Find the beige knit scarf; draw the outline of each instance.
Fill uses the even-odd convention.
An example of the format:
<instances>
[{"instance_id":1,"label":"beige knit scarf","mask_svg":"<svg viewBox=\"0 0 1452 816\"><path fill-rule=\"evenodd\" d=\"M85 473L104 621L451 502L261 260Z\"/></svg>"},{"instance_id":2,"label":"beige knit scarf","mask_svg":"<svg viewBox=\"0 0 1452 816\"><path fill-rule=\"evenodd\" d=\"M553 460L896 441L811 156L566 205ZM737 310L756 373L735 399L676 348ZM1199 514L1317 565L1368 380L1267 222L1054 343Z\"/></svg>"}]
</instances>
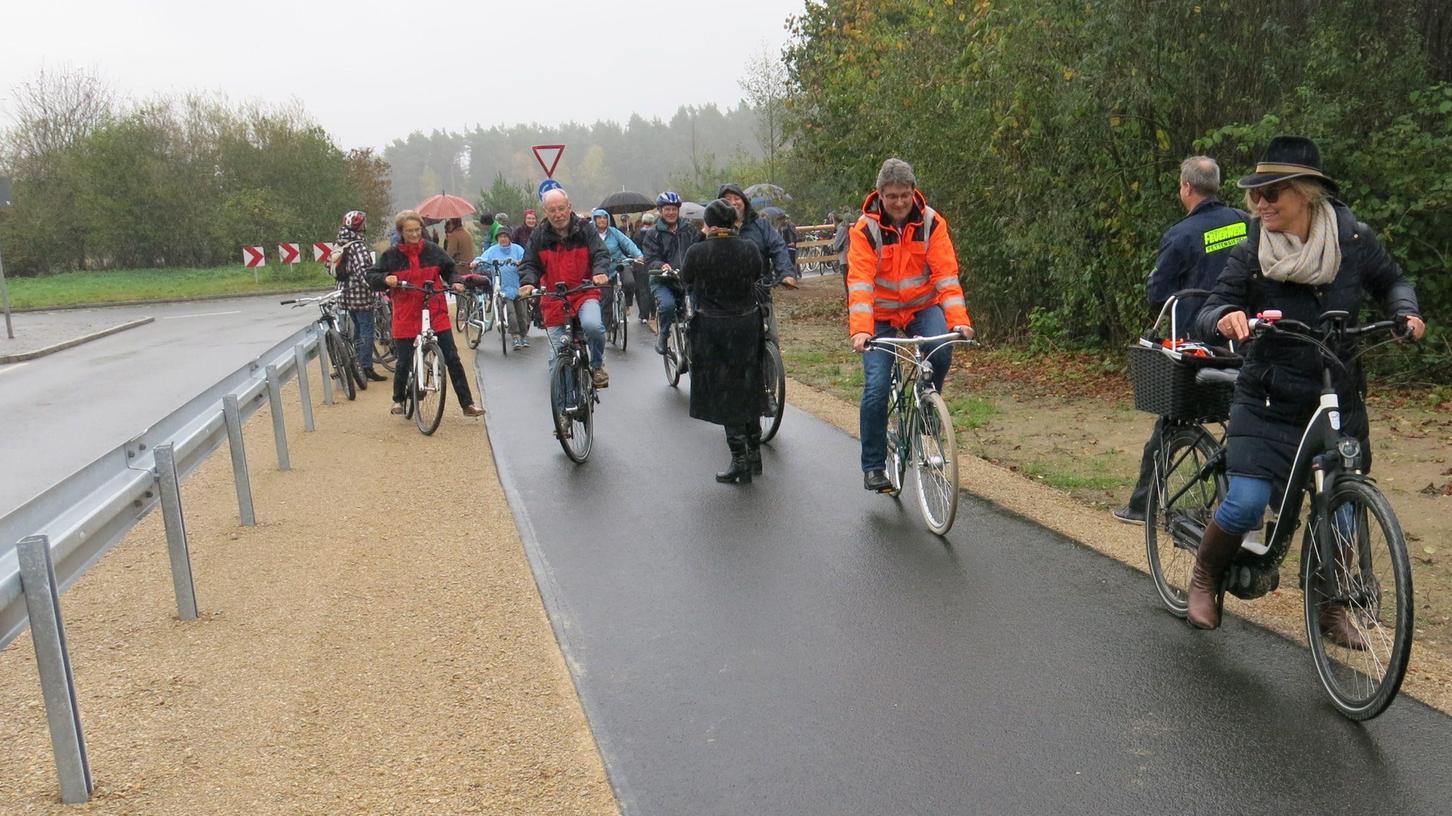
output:
<instances>
[{"instance_id":1,"label":"beige knit scarf","mask_svg":"<svg viewBox=\"0 0 1452 816\"><path fill-rule=\"evenodd\" d=\"M1314 286L1324 285L1334 279L1340 267L1341 257L1335 213L1330 201L1323 201L1313 214L1308 239L1303 243L1300 238L1289 232L1273 232L1262 230L1258 250L1258 257L1262 273L1271 280L1292 282Z\"/></svg>"}]
</instances>

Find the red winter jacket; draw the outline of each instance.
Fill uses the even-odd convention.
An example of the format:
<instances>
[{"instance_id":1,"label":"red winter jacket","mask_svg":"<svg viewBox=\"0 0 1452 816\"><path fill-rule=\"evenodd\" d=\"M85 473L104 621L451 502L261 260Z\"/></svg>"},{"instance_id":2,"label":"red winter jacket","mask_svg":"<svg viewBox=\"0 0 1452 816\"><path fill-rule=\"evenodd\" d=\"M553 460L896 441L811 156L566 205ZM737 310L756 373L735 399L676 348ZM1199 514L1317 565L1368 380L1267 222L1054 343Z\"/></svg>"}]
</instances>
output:
<instances>
[{"instance_id":1,"label":"red winter jacket","mask_svg":"<svg viewBox=\"0 0 1452 816\"><path fill-rule=\"evenodd\" d=\"M433 281L438 293L430 299L429 306L432 328L436 334L451 331L447 302L443 292L454 281L455 263L437 244L427 241L412 244L402 243L385 251L366 276L371 287L377 290L389 290L393 310L392 331L394 339L414 339L421 333L423 294L415 290L390 289L384 280L388 275L395 275L401 281L421 287L426 281Z\"/></svg>"},{"instance_id":2,"label":"red winter jacket","mask_svg":"<svg viewBox=\"0 0 1452 816\"><path fill-rule=\"evenodd\" d=\"M564 283L568 289L589 282L592 275L609 275L611 258L592 222L580 222L572 211L568 234L561 236L547 220L532 233L519 267L521 284L532 285L553 293L556 283ZM540 299L545 326L550 327L564 326L566 321L563 303L558 297L544 297ZM599 289L570 296L571 309L578 310L583 302L600 299Z\"/></svg>"}]
</instances>

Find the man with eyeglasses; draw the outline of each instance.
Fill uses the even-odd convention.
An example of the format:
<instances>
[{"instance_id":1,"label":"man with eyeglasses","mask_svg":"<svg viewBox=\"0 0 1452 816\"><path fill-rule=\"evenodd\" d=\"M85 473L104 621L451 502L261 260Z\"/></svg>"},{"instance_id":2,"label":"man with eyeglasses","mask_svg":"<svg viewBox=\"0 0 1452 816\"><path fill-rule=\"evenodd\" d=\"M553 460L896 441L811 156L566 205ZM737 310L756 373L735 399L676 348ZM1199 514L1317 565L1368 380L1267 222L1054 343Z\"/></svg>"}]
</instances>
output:
<instances>
[{"instance_id":1,"label":"man with eyeglasses","mask_svg":"<svg viewBox=\"0 0 1452 816\"><path fill-rule=\"evenodd\" d=\"M880 350L868 351L867 342L875 337L906 335L928 337L949 334L949 326L966 340L974 335L959 278L959 266L945 219L930 208L917 188L912 166L897 158L888 158L880 168L875 189L864 202L863 214L849 232L848 288L849 328L853 350L863 354L864 387L859 416L862 466L865 490L884 494L893 488L886 472L888 403L894 360L892 354ZM931 365L933 385L941 392L951 361L951 345L925 344L921 349Z\"/></svg>"},{"instance_id":2,"label":"man with eyeglasses","mask_svg":"<svg viewBox=\"0 0 1452 816\"><path fill-rule=\"evenodd\" d=\"M1179 198L1188 215L1165 232L1160 245L1156 265L1148 280L1148 300L1153 313L1158 314L1172 295L1185 289L1208 290L1213 288L1230 255L1229 249L1246 239L1250 216L1245 212L1229 206L1219 199L1221 175L1219 165L1207 156L1194 156L1184 160L1180 167ZM1160 446L1163 418L1157 423L1144 447L1139 477L1127 504L1113 511L1112 515L1122 523L1142 525L1145 521L1148 492ZM1185 337L1205 296L1186 296L1175 305L1176 340Z\"/></svg>"}]
</instances>

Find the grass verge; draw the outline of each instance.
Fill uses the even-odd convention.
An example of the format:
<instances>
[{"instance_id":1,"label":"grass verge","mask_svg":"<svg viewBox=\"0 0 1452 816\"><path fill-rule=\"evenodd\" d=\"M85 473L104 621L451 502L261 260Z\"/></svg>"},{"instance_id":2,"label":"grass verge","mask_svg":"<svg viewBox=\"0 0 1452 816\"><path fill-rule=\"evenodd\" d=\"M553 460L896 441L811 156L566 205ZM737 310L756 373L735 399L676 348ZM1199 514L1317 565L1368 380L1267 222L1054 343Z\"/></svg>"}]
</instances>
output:
<instances>
[{"instance_id":1,"label":"grass verge","mask_svg":"<svg viewBox=\"0 0 1452 816\"><path fill-rule=\"evenodd\" d=\"M305 290L329 286L332 282L321 264L309 262L289 266L273 265L253 270L238 266L207 268L174 268L68 272L37 277L15 278L7 280L12 308L23 310L143 301L181 300L211 296L244 295L283 290Z\"/></svg>"}]
</instances>

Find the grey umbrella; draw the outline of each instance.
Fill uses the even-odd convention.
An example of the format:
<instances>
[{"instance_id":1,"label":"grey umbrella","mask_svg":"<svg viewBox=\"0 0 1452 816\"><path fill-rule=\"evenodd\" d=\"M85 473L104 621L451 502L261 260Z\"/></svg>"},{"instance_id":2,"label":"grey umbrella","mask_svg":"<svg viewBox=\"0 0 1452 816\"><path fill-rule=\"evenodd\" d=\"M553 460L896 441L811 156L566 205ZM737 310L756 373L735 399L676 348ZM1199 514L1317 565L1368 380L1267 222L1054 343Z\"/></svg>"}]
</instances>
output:
<instances>
[{"instance_id":1,"label":"grey umbrella","mask_svg":"<svg viewBox=\"0 0 1452 816\"><path fill-rule=\"evenodd\" d=\"M610 195L600 203L598 209L603 209L613 215L642 212L650 210L655 207L654 201L637 192L621 191Z\"/></svg>"},{"instance_id":2,"label":"grey umbrella","mask_svg":"<svg viewBox=\"0 0 1452 816\"><path fill-rule=\"evenodd\" d=\"M792 196L779 186L768 183L759 183L747 187L743 191L749 199L762 199L766 201L792 201Z\"/></svg>"},{"instance_id":3,"label":"grey umbrella","mask_svg":"<svg viewBox=\"0 0 1452 816\"><path fill-rule=\"evenodd\" d=\"M680 217L687 220L696 221L704 220L705 206L692 202L685 202L681 205L680 212Z\"/></svg>"}]
</instances>

